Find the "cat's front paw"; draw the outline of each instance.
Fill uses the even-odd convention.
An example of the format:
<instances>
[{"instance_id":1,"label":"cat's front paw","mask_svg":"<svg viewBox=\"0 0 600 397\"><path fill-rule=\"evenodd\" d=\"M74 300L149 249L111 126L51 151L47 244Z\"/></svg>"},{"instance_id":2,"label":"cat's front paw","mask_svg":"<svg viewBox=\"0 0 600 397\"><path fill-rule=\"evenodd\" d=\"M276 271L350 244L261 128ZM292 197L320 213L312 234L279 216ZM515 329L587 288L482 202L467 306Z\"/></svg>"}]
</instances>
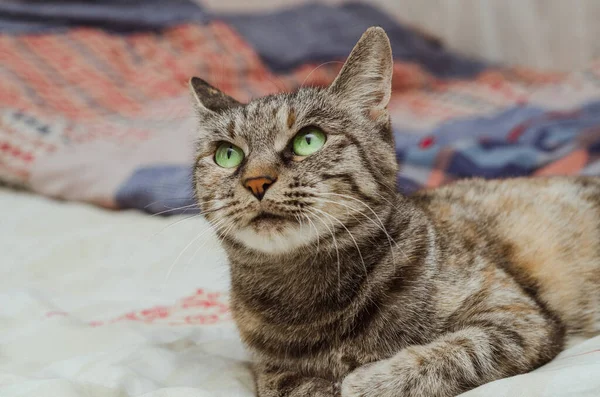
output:
<instances>
[{"instance_id":1,"label":"cat's front paw","mask_svg":"<svg viewBox=\"0 0 600 397\"><path fill-rule=\"evenodd\" d=\"M342 382L340 390L341 390L341 397L355 397L370 396L368 387L371 383L369 379L371 374L370 373L369 368L375 364L371 364L369 365L360 367L356 369L345 377Z\"/></svg>"},{"instance_id":2,"label":"cat's front paw","mask_svg":"<svg viewBox=\"0 0 600 397\"><path fill-rule=\"evenodd\" d=\"M407 382L416 375L414 372L415 367L414 362L414 358L408 354L399 353L404 357L395 357L391 359L383 360L362 366L356 369L345 377L341 386L341 397L393 397L404 396L401 391L406 389Z\"/></svg>"},{"instance_id":3,"label":"cat's front paw","mask_svg":"<svg viewBox=\"0 0 600 397\"><path fill-rule=\"evenodd\" d=\"M341 397L367 397L384 396L389 377L389 364L384 361L380 361L375 363L365 365L358 368L346 376L342 382L341 389Z\"/></svg>"}]
</instances>

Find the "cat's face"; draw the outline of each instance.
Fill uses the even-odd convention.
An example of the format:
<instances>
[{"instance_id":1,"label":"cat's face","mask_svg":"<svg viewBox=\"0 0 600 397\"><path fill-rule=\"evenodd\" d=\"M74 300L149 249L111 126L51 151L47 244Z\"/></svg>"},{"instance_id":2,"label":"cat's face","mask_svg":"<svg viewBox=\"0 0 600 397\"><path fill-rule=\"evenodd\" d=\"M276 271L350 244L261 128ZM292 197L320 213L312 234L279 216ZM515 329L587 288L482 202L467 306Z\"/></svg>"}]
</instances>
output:
<instances>
[{"instance_id":1,"label":"cat's face","mask_svg":"<svg viewBox=\"0 0 600 397\"><path fill-rule=\"evenodd\" d=\"M334 83L326 89L305 88L293 93L264 97L242 105L196 77L191 82L200 118L198 154L194 177L196 193L200 207L207 219L211 221L223 238L230 238L252 249L269 253L281 253L314 243L320 236L325 237L335 231L373 218L378 206L388 202L395 191L397 168L393 141L386 107L390 96L392 59L387 37L381 29L370 29L360 40Z\"/></svg>"}]
</instances>

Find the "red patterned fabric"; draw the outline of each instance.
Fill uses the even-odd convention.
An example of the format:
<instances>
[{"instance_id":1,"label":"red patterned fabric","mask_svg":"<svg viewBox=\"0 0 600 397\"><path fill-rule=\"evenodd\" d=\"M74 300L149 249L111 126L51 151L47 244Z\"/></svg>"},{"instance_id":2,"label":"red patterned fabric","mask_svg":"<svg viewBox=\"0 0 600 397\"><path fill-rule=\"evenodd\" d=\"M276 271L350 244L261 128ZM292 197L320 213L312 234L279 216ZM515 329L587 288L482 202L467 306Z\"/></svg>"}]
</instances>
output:
<instances>
[{"instance_id":1,"label":"red patterned fabric","mask_svg":"<svg viewBox=\"0 0 600 397\"><path fill-rule=\"evenodd\" d=\"M327 85L334 79L344 60L319 64L307 63L287 74L276 75L265 66L252 47L226 23L215 21L205 25L180 25L163 31L116 35L90 28L77 28L62 33L18 36L0 35L0 180L28 187L36 192L65 199L86 201L113 208L132 207L157 212L165 209L168 201L184 195L190 200L189 179L184 172L192 165L195 129L187 85L190 76L199 76L241 101L277 92L293 90L303 85ZM439 145L447 145L452 134L459 146L502 137L515 131L497 131L486 137L482 128L469 125L459 132L446 131L454 120L476 120L482 117L493 117L515 107L523 107L525 120L531 106L565 110L600 96L597 64L577 75L542 73L520 68L490 69L469 80L441 79L434 77L418 64L395 61L393 81L394 92L390 107L403 174L402 186L437 186L475 169L473 175L507 176L503 169L490 171L481 157L452 162L450 158L463 155L460 148L453 148L453 156L439 155ZM539 157L534 168L522 168L521 174L530 174L547 163L532 147L533 154ZM162 182L155 176L163 172L162 166L180 167ZM530 130L538 122L533 119L518 125ZM546 101L543 92L563 91ZM163 202L163 206L149 207L151 202ZM552 161L565 157L557 154Z\"/></svg>"}]
</instances>

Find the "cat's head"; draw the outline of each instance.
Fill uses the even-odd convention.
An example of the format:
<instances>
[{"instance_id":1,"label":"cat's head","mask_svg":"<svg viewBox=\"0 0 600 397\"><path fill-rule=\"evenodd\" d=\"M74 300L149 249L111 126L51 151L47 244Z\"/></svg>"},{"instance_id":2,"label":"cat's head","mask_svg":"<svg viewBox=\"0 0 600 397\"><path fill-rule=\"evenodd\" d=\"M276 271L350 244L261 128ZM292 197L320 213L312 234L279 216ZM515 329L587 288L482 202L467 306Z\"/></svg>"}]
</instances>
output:
<instances>
[{"instance_id":1,"label":"cat's head","mask_svg":"<svg viewBox=\"0 0 600 397\"><path fill-rule=\"evenodd\" d=\"M395 194L397 165L387 106L390 98L393 63L389 40L382 28L371 28L364 33L333 83L328 88L302 88L295 92L268 96L243 104L226 95L199 78L192 78L190 84L199 118L199 134L197 158L194 175L195 190L200 208L222 237L230 239L248 248L267 253L281 253L314 243L318 239L357 222L370 222L382 206L388 206Z\"/></svg>"}]
</instances>

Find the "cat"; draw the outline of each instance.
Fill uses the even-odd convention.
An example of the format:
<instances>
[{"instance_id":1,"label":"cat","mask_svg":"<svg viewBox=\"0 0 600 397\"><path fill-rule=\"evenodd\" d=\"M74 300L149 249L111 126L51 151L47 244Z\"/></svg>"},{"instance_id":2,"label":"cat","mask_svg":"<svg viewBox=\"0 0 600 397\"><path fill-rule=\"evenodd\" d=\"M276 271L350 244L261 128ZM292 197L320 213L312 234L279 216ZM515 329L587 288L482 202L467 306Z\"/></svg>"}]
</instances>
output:
<instances>
[{"instance_id":1,"label":"cat","mask_svg":"<svg viewBox=\"0 0 600 397\"><path fill-rule=\"evenodd\" d=\"M240 103L196 76L189 82L199 120L197 158L194 173L194 189L201 211L217 231L230 262L232 312L244 342L253 355L257 394L262 397L353 396L401 397L452 396L497 379L531 371L554 358L573 337L589 337L600 332L600 177L566 177L486 181L473 178L407 197L397 193L397 162L387 106L390 99L393 62L388 36L376 26L364 32L334 82L326 88L310 87Z\"/></svg>"}]
</instances>

